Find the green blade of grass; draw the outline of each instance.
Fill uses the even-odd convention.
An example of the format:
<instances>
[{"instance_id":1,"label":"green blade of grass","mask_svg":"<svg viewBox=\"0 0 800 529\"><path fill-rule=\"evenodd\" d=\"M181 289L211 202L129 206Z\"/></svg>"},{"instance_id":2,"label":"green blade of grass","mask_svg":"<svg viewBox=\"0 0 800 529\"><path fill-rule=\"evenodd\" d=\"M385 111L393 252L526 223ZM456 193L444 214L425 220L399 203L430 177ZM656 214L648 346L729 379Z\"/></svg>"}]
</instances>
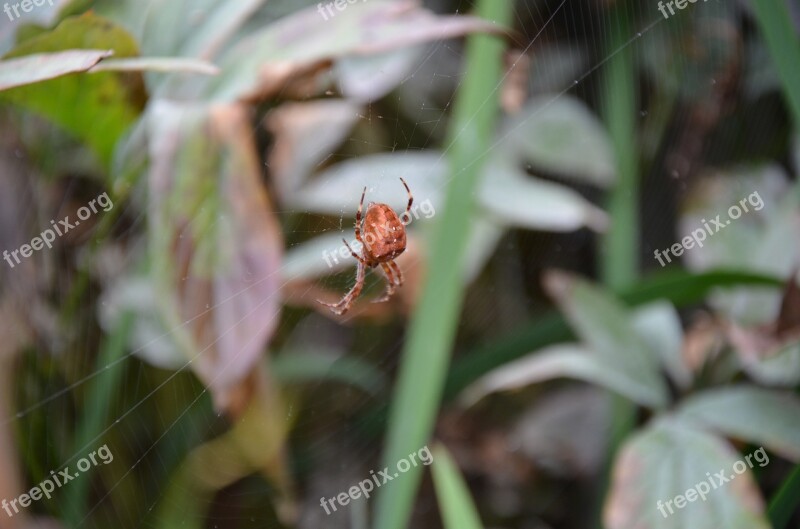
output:
<instances>
[{"instance_id":1,"label":"green blade of grass","mask_svg":"<svg viewBox=\"0 0 800 529\"><path fill-rule=\"evenodd\" d=\"M796 129L800 130L800 41L792 26L791 17L787 8L788 2L769 0L755 0L750 3L755 14L756 21L778 72L787 102L793 116Z\"/></svg>"},{"instance_id":2,"label":"green blade of grass","mask_svg":"<svg viewBox=\"0 0 800 529\"><path fill-rule=\"evenodd\" d=\"M619 290L636 282L639 273L638 258L639 193L636 124L636 79L631 48L627 46L631 25L627 12L628 2L619 2L611 11L611 32L607 51L611 56L604 78L603 103L604 116L608 126L617 165L617 181L611 192L608 209L611 222L609 229L601 244L601 274L606 285L613 290ZM595 509L597 513L601 511L613 459L618 448L635 424L636 406L626 399L617 395L612 395L612 409L610 430L609 451L607 455L605 476ZM601 526L599 513L596 526Z\"/></svg>"},{"instance_id":3,"label":"green blade of grass","mask_svg":"<svg viewBox=\"0 0 800 529\"><path fill-rule=\"evenodd\" d=\"M390 416L383 465L394 468L397 462L426 444L432 431L442 393L459 314L463 301L463 260L467 247L478 177L483 167L483 159L475 160L476 153L484 153L493 136L498 104L498 86L502 69L503 40L495 36L473 35L468 38L466 53L466 72L453 114L447 145L452 145L449 157L451 178L448 184L444 207L436 223L429 268L420 304L411 321ZM421 469L417 468L402 475L379 493L377 500L376 529L400 529L407 526L421 477ZM478 15L505 27L511 19L512 5L511 0L479 0Z\"/></svg>"},{"instance_id":4,"label":"green blade of grass","mask_svg":"<svg viewBox=\"0 0 800 529\"><path fill-rule=\"evenodd\" d=\"M104 444L99 440L94 443L98 446L87 446L102 430L115 400L114 396L118 390L125 371L124 367L113 365L124 358L128 342L128 337L133 327L134 319L133 314L125 313L110 334L105 337L98 356L95 371L100 373L92 382L87 391L85 411L76 430L73 443L75 452L82 455L84 450L93 450ZM71 527L76 527L84 516L89 493L90 479L80 479L65 490L65 517Z\"/></svg>"},{"instance_id":5,"label":"green blade of grass","mask_svg":"<svg viewBox=\"0 0 800 529\"><path fill-rule=\"evenodd\" d=\"M635 282L638 276L638 196L639 192L638 177L637 141L635 129L636 119L636 86L631 48L626 45L630 32L626 3L622 3L611 11L611 34L607 51L611 56L604 77L603 104L604 116L612 141L617 167L617 180L611 191L608 206L608 212L611 219L609 228L602 242L601 272L605 283L614 290L618 290Z\"/></svg>"},{"instance_id":6,"label":"green blade of grass","mask_svg":"<svg viewBox=\"0 0 800 529\"><path fill-rule=\"evenodd\" d=\"M797 465L783 483L777 493L774 494L769 504L768 515L771 523L774 529L784 529L787 525L796 508L797 504L800 499L800 465Z\"/></svg>"},{"instance_id":7,"label":"green blade of grass","mask_svg":"<svg viewBox=\"0 0 800 529\"><path fill-rule=\"evenodd\" d=\"M445 529L482 529L482 525L476 508L471 498L468 488L451 456L444 446L438 445L433 449L434 463L431 468L439 505Z\"/></svg>"}]
</instances>

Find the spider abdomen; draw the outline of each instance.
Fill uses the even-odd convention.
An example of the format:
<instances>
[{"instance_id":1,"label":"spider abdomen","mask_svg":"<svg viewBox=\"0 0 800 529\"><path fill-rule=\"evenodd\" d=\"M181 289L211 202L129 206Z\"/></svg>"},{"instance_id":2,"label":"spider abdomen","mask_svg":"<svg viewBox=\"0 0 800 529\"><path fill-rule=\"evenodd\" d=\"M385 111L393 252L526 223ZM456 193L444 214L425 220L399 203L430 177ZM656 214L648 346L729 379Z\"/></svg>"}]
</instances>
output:
<instances>
[{"instance_id":1,"label":"spider abdomen","mask_svg":"<svg viewBox=\"0 0 800 529\"><path fill-rule=\"evenodd\" d=\"M366 259L373 266L379 263L391 261L401 254L406 249L406 234L405 227L396 213L386 204L373 204L369 204L363 223L364 250Z\"/></svg>"}]
</instances>

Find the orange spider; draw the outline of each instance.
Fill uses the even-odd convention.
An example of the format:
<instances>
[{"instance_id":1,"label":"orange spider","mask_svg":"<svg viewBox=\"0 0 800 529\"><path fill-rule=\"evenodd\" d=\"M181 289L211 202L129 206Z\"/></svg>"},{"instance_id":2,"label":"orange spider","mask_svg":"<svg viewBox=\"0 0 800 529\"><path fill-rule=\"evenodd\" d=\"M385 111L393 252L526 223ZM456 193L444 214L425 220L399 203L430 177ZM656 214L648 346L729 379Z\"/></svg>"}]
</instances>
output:
<instances>
[{"instance_id":1,"label":"orange spider","mask_svg":"<svg viewBox=\"0 0 800 529\"><path fill-rule=\"evenodd\" d=\"M345 314L359 295L364 285L366 269L381 266L386 276L388 284L385 294L374 303L387 301L403 283L402 273L394 261L406 248L406 233L405 226L398 216L387 204L369 202L363 224L361 214L366 191L366 186L362 193L355 223L355 237L362 245L362 256L357 255L343 238L344 243L354 258L358 261L355 286L337 303L332 304L317 300L322 304L331 308L332 312L339 315ZM405 180L400 178L408 193L408 203L404 215L409 221L413 196ZM361 235L362 229L365 233L363 241Z\"/></svg>"}]
</instances>

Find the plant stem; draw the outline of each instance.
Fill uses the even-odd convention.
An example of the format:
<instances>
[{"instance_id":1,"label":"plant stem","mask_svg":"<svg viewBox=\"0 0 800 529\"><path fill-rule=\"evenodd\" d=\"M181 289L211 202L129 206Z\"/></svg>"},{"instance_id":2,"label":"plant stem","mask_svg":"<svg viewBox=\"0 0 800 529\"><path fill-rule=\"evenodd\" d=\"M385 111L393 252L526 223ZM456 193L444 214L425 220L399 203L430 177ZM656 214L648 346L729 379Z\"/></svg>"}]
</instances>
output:
<instances>
[{"instance_id":1,"label":"plant stem","mask_svg":"<svg viewBox=\"0 0 800 529\"><path fill-rule=\"evenodd\" d=\"M123 358L128 344L128 338L135 320L131 313L124 313L120 319L118 324L104 340L94 370L100 373L89 386L86 397L87 407L77 426L73 443L77 455L87 455L80 453L85 450L91 451L101 446L100 440L96 442L97 446L86 446L102 429L114 400L114 395L118 394L120 383L125 372L123 366L115 365L109 369L105 368ZM71 527L77 526L85 514L86 503L91 479L86 478L75 481L65 492L65 517Z\"/></svg>"},{"instance_id":2,"label":"plant stem","mask_svg":"<svg viewBox=\"0 0 800 529\"><path fill-rule=\"evenodd\" d=\"M611 35L607 52L614 55L609 61L604 80L603 106L604 114L613 145L617 167L617 181L611 192L608 209L611 220L609 229L602 242L601 274L605 283L617 292L635 283L638 277L638 225L639 189L638 178L637 141L635 129L636 109L636 84L633 61L629 47L624 47L630 32L625 3L612 10Z\"/></svg>"},{"instance_id":3,"label":"plant stem","mask_svg":"<svg viewBox=\"0 0 800 529\"><path fill-rule=\"evenodd\" d=\"M444 207L435 226L430 263L420 304L411 321L390 416L383 465L395 469L398 461L426 446L432 431L439 407L464 294L464 256L466 252L479 176L483 168L483 159L475 160L476 153L483 153L493 137L498 106L498 87L502 69L503 40L496 36L482 35L469 36L466 51L466 72L451 121L447 145L452 145L449 158L451 178L448 183ZM376 529L400 529L407 526L421 477L422 467L413 467L380 492L377 501ZM512 4L511 0L478 0L478 15L505 27L511 20Z\"/></svg>"},{"instance_id":4,"label":"plant stem","mask_svg":"<svg viewBox=\"0 0 800 529\"><path fill-rule=\"evenodd\" d=\"M778 72L783 88L786 100L794 119L795 129L800 131L800 39L793 29L790 14L787 8L788 2L768 0L753 0L750 4L754 12L756 21Z\"/></svg>"},{"instance_id":5,"label":"plant stem","mask_svg":"<svg viewBox=\"0 0 800 529\"><path fill-rule=\"evenodd\" d=\"M601 275L606 285L616 293L635 284L638 278L638 225L639 193L636 124L636 80L633 60L630 49L625 45L629 37L631 24L627 12L627 2L620 2L610 11L611 33L606 53L612 56L605 72L602 100L605 120L609 130L617 164L617 181L611 192L608 209L611 220L609 230L602 242ZM636 407L627 400L617 395L612 395L611 419L604 479L598 494L595 519L598 527L602 527L601 517L603 501L610 486L612 468L616 452L635 424Z\"/></svg>"}]
</instances>

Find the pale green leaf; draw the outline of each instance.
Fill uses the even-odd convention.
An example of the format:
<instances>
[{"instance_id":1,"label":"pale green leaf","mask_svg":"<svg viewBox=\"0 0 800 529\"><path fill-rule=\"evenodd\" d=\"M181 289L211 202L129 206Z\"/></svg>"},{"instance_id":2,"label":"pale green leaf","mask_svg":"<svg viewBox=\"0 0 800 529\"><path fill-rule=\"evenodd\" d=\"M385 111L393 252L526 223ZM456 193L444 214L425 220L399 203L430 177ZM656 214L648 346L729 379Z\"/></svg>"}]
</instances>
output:
<instances>
[{"instance_id":1,"label":"pale green leaf","mask_svg":"<svg viewBox=\"0 0 800 529\"><path fill-rule=\"evenodd\" d=\"M711 390L695 395L683 403L677 415L727 436L762 445L793 461L800 461L800 398L789 392L772 391L751 386L740 385L727 388Z\"/></svg>"},{"instance_id":2,"label":"pale green leaf","mask_svg":"<svg viewBox=\"0 0 800 529\"><path fill-rule=\"evenodd\" d=\"M764 503L749 466L738 476L732 467L741 458L724 440L676 419L667 418L658 421L632 437L623 446L614 464L611 490L607 498L604 513L604 521L607 529L770 529L764 514ZM714 476L721 470L726 478L734 477L726 483L718 484L719 478ZM682 508L675 506L675 498L680 495L687 499L678 501Z\"/></svg>"},{"instance_id":3,"label":"pale green leaf","mask_svg":"<svg viewBox=\"0 0 800 529\"><path fill-rule=\"evenodd\" d=\"M562 344L544 348L492 371L467 388L463 394L462 401L471 404L490 393L521 388L536 383L563 377L572 378L595 384L615 392L641 405L660 408L664 403L664 395L645 381L641 373L627 365L615 366L604 359L594 351L577 344Z\"/></svg>"},{"instance_id":4,"label":"pale green leaf","mask_svg":"<svg viewBox=\"0 0 800 529\"><path fill-rule=\"evenodd\" d=\"M597 355L598 361L608 365L609 369L627 372L643 386L649 388L652 398L648 400L650 404L659 407L667 403L667 389L660 374L658 356L647 343L634 329L629 311L615 299L595 286L579 278L562 273L552 272L545 277L545 286L560 308L575 331L586 345Z\"/></svg>"},{"instance_id":5,"label":"pale green leaf","mask_svg":"<svg viewBox=\"0 0 800 529\"><path fill-rule=\"evenodd\" d=\"M301 208L326 214L345 215L350 218L354 218L363 188L368 187L365 202L387 203L392 209L403 211L407 202L407 195L399 178L404 178L412 191L416 203L420 204L428 199L436 208L440 205L441 187L447 167L446 163L436 151L426 151L424 152L388 153L361 157L336 164L320 174L297 194L293 207Z\"/></svg>"},{"instance_id":6,"label":"pale green leaf","mask_svg":"<svg viewBox=\"0 0 800 529\"><path fill-rule=\"evenodd\" d=\"M673 305L665 301L657 301L638 308L633 314L632 324L634 329L657 355L675 383L682 388L687 388L692 382L692 373L682 356L683 332L679 316Z\"/></svg>"},{"instance_id":7,"label":"pale green leaf","mask_svg":"<svg viewBox=\"0 0 800 529\"><path fill-rule=\"evenodd\" d=\"M543 95L531 99L520 112L508 120L501 132L498 147L503 156L530 165L533 171L547 171L577 182L585 182L604 187L611 185L615 181L616 167L608 133L594 114L579 99L566 95Z\"/></svg>"},{"instance_id":8,"label":"pale green leaf","mask_svg":"<svg viewBox=\"0 0 800 529\"><path fill-rule=\"evenodd\" d=\"M494 157L486 167L480 194L481 205L490 213L508 225L536 230L559 231L572 231L585 226L597 231L601 231L607 226L608 218L602 210L593 205L570 188L529 176L511 164Z\"/></svg>"},{"instance_id":9,"label":"pale green leaf","mask_svg":"<svg viewBox=\"0 0 800 529\"><path fill-rule=\"evenodd\" d=\"M470 495L469 490L454 461L443 445L438 445L433 449L434 461L432 468L432 473L440 510L444 524L445 529L482 529L482 524L479 515Z\"/></svg>"},{"instance_id":10,"label":"pale green leaf","mask_svg":"<svg viewBox=\"0 0 800 529\"><path fill-rule=\"evenodd\" d=\"M99 50L77 49L51 53L39 53L0 61L0 91L15 87L39 82L60 77L67 74L87 71L105 58L114 54L111 50Z\"/></svg>"}]
</instances>

